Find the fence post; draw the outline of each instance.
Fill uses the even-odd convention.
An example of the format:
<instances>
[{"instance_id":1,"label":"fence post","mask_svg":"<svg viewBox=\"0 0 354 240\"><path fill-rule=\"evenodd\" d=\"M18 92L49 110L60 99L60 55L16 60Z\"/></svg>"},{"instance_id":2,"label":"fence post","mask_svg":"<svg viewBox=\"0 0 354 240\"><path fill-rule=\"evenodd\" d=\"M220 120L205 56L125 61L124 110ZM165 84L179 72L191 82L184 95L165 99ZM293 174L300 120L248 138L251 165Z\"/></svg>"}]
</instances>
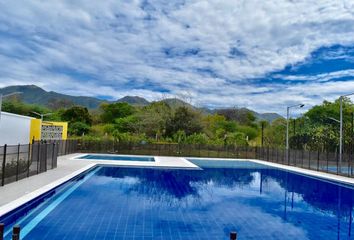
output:
<instances>
[{"instance_id":1,"label":"fence post","mask_svg":"<svg viewBox=\"0 0 354 240\"><path fill-rule=\"evenodd\" d=\"M40 155L41 157L40 152L40 148L41 150L40 145L41 145L39 141L38 143L38 147L37 158L37 175L39 173L40 167Z\"/></svg>"},{"instance_id":2,"label":"fence post","mask_svg":"<svg viewBox=\"0 0 354 240\"><path fill-rule=\"evenodd\" d=\"M28 151L27 167L27 177L29 177L30 168L30 164L31 152L31 144L29 144Z\"/></svg>"},{"instance_id":3,"label":"fence post","mask_svg":"<svg viewBox=\"0 0 354 240\"><path fill-rule=\"evenodd\" d=\"M20 240L20 227L19 225L16 225L13 227L12 240Z\"/></svg>"},{"instance_id":4,"label":"fence post","mask_svg":"<svg viewBox=\"0 0 354 240\"><path fill-rule=\"evenodd\" d=\"M258 155L257 148L259 147L255 146L255 159L258 159Z\"/></svg>"},{"instance_id":5,"label":"fence post","mask_svg":"<svg viewBox=\"0 0 354 240\"><path fill-rule=\"evenodd\" d=\"M338 175L339 171L339 150L338 153L336 148L336 158L337 170L336 174Z\"/></svg>"},{"instance_id":6,"label":"fence post","mask_svg":"<svg viewBox=\"0 0 354 240\"><path fill-rule=\"evenodd\" d=\"M2 186L4 186L5 182L5 174L6 160L7 148L7 144L4 145L3 156L2 171Z\"/></svg>"},{"instance_id":7,"label":"fence post","mask_svg":"<svg viewBox=\"0 0 354 240\"><path fill-rule=\"evenodd\" d=\"M3 240L4 230L4 223L0 223L0 240Z\"/></svg>"},{"instance_id":8,"label":"fence post","mask_svg":"<svg viewBox=\"0 0 354 240\"><path fill-rule=\"evenodd\" d=\"M319 166L320 154L320 150L318 150L317 159L317 171L319 171Z\"/></svg>"},{"instance_id":9,"label":"fence post","mask_svg":"<svg viewBox=\"0 0 354 240\"><path fill-rule=\"evenodd\" d=\"M267 146L267 160L269 163L269 146Z\"/></svg>"},{"instance_id":10,"label":"fence post","mask_svg":"<svg viewBox=\"0 0 354 240\"><path fill-rule=\"evenodd\" d=\"M328 168L329 158L329 154L327 149L326 154L326 170L328 173Z\"/></svg>"},{"instance_id":11,"label":"fence post","mask_svg":"<svg viewBox=\"0 0 354 240\"><path fill-rule=\"evenodd\" d=\"M44 170L47 171L47 163L48 159L47 148L48 144L46 142L45 144L45 152L44 157L45 155L45 162L44 160L45 163Z\"/></svg>"},{"instance_id":12,"label":"fence post","mask_svg":"<svg viewBox=\"0 0 354 240\"><path fill-rule=\"evenodd\" d=\"M16 174L16 181L18 181L19 168L19 164L20 152L20 144L18 144L17 151L17 159Z\"/></svg>"},{"instance_id":13,"label":"fence post","mask_svg":"<svg viewBox=\"0 0 354 240\"><path fill-rule=\"evenodd\" d=\"M231 232L230 235L230 240L236 240L237 238L237 233L235 232Z\"/></svg>"},{"instance_id":14,"label":"fence post","mask_svg":"<svg viewBox=\"0 0 354 240\"><path fill-rule=\"evenodd\" d=\"M56 143L55 145L55 141L52 146L52 170L54 167L54 161L55 149Z\"/></svg>"},{"instance_id":15,"label":"fence post","mask_svg":"<svg viewBox=\"0 0 354 240\"><path fill-rule=\"evenodd\" d=\"M311 150L309 150L308 159L308 169L312 168L311 167L311 162L310 164L311 160Z\"/></svg>"}]
</instances>

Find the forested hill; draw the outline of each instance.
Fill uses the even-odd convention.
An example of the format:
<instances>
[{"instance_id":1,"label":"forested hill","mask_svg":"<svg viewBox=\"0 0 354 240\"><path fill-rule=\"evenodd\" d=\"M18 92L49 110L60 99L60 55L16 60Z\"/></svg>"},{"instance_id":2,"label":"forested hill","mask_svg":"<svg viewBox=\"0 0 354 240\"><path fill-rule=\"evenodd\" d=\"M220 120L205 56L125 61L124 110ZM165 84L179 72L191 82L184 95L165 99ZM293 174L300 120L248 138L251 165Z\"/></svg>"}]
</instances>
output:
<instances>
[{"instance_id":1,"label":"forested hill","mask_svg":"<svg viewBox=\"0 0 354 240\"><path fill-rule=\"evenodd\" d=\"M61 104L65 107L72 105L79 105L84 106L90 109L96 108L104 101L93 97L79 96L72 96L50 91L49 92L35 85L19 85L17 86L11 86L0 89L0 94L7 94L15 92L20 92L19 96L22 101L29 104L35 104L50 107Z\"/></svg>"},{"instance_id":2,"label":"forested hill","mask_svg":"<svg viewBox=\"0 0 354 240\"><path fill-rule=\"evenodd\" d=\"M107 101L97 98L93 97L81 96L73 96L59 93L52 91L47 91L35 85L18 85L16 86L11 86L0 88L0 94L7 94L15 92L21 92L18 96L24 103L33 104L44 106L53 109L57 109L63 107L70 107L74 105L78 105L86 107L89 109L94 109L98 108L100 104ZM272 121L282 116L275 113L258 113L254 111L250 110L246 108L238 109L228 109L226 108L222 110L233 111L247 111L253 114L259 120ZM136 106L145 106L151 103L144 98L137 96L126 96L119 99L115 102L125 102L131 105ZM188 103L176 98L168 98L163 100L162 100L174 108L182 106L185 106L197 109L197 108ZM212 109L201 108L200 110L205 113L215 113L219 111L219 109L211 110Z\"/></svg>"}]
</instances>

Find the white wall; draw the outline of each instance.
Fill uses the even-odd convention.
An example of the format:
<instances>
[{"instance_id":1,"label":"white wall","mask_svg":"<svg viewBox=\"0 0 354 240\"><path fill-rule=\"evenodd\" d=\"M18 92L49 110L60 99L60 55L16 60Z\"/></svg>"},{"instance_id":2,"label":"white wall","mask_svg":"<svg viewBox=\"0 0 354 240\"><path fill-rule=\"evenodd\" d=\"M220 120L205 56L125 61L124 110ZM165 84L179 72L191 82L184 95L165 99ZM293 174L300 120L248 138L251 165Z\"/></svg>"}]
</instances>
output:
<instances>
[{"instance_id":1,"label":"white wall","mask_svg":"<svg viewBox=\"0 0 354 240\"><path fill-rule=\"evenodd\" d=\"M5 112L1 112L0 123L0 146L1 146L5 144L11 145L22 144L28 144L30 140L29 141L30 136L31 120L32 118L24 116L9 113Z\"/></svg>"}]
</instances>

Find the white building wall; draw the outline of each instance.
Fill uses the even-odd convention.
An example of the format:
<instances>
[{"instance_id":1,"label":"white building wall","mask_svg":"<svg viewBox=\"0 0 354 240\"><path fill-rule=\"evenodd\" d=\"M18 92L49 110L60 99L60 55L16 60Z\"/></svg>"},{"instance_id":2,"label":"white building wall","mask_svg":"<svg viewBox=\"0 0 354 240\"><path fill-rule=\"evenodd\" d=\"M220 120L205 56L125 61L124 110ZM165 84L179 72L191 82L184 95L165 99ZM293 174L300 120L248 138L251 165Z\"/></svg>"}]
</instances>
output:
<instances>
[{"instance_id":1,"label":"white building wall","mask_svg":"<svg viewBox=\"0 0 354 240\"><path fill-rule=\"evenodd\" d=\"M6 112L1 112L0 121L0 146L4 145L5 144L11 145L22 144L27 144L29 143L31 124L31 120L32 118L20 115L8 113Z\"/></svg>"}]
</instances>

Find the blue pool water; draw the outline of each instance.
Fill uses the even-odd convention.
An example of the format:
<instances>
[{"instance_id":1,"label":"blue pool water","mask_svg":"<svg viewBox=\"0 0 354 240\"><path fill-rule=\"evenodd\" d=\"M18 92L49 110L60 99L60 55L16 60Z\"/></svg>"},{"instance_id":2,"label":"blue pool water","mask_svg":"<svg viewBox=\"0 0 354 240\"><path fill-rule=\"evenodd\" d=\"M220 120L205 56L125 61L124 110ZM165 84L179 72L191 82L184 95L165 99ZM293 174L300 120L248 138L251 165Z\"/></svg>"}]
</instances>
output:
<instances>
[{"instance_id":1,"label":"blue pool water","mask_svg":"<svg viewBox=\"0 0 354 240\"><path fill-rule=\"evenodd\" d=\"M105 155L93 154L89 154L80 157L77 159L81 159L98 160L109 160L128 161L144 161L153 162L155 161L153 157L134 156L130 156L114 155Z\"/></svg>"},{"instance_id":2,"label":"blue pool water","mask_svg":"<svg viewBox=\"0 0 354 240\"><path fill-rule=\"evenodd\" d=\"M229 231L237 231L239 240L298 239L327 239L354 239L352 228L354 189L349 186L340 185L260 165L256 167L245 164L230 164L226 168L204 161L194 160L204 170L98 167L62 186L36 207L21 217L19 212L0 218L0 222L6 222L8 230L11 226L10 222L16 218L22 229L22 239L157 239L218 239L228 239ZM8 233L5 239L11 239Z\"/></svg>"}]
</instances>

